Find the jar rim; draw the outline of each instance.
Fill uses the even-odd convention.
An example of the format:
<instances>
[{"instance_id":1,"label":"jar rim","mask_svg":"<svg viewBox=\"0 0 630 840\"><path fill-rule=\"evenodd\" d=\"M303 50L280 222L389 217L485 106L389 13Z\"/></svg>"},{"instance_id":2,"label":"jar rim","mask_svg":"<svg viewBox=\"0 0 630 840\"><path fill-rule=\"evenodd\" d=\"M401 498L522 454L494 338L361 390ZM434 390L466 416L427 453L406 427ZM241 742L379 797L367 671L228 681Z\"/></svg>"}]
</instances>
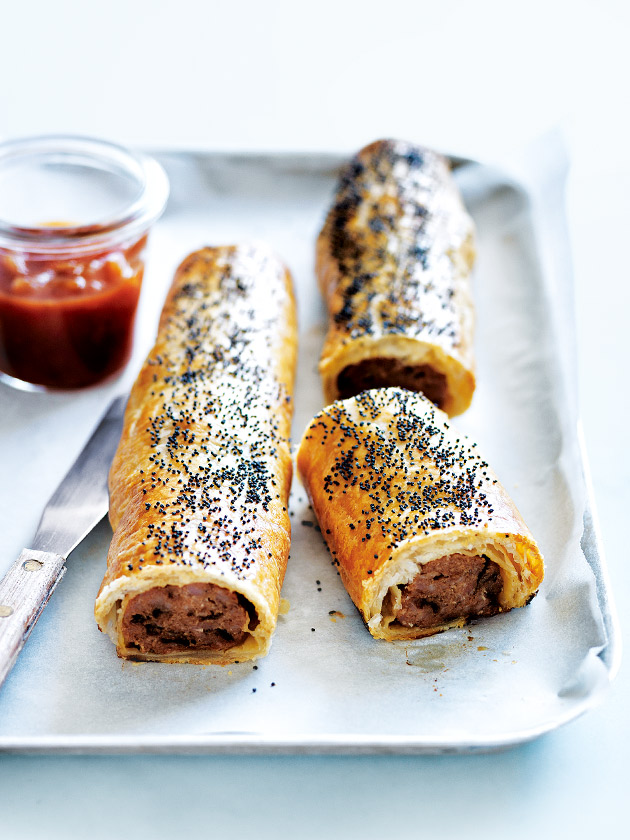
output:
<instances>
[{"instance_id":1,"label":"jar rim","mask_svg":"<svg viewBox=\"0 0 630 840\"><path fill-rule=\"evenodd\" d=\"M86 136L58 134L19 138L0 143L0 172L16 164L31 161L54 163L77 163L133 180L134 187L133 196L119 211L87 224L37 225L19 225L0 218L0 248L25 249L32 253L59 253L68 250L89 250L116 241L145 233L164 211L169 193L168 179L161 165L149 155L129 149L115 143Z\"/></svg>"}]
</instances>

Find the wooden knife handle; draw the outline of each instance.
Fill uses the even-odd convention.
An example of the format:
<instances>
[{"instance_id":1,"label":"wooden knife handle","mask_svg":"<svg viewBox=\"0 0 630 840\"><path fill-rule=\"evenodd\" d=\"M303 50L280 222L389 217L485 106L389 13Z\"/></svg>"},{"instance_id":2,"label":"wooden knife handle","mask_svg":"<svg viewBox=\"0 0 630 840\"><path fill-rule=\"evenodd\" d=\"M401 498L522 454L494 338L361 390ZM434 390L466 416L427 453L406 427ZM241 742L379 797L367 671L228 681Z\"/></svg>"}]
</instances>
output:
<instances>
[{"instance_id":1,"label":"wooden knife handle","mask_svg":"<svg viewBox=\"0 0 630 840\"><path fill-rule=\"evenodd\" d=\"M0 686L13 666L40 614L66 570L64 557L56 554L28 549L23 549L18 559L0 582Z\"/></svg>"}]
</instances>

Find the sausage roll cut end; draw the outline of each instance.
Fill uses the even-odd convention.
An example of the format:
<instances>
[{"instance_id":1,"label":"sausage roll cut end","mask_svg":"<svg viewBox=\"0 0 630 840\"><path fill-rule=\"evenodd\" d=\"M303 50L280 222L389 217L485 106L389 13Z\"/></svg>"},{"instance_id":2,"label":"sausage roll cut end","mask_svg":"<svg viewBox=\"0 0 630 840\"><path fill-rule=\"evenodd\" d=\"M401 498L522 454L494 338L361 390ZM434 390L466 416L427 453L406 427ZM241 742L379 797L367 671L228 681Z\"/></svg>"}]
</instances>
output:
<instances>
[{"instance_id":1,"label":"sausage roll cut end","mask_svg":"<svg viewBox=\"0 0 630 840\"><path fill-rule=\"evenodd\" d=\"M363 392L356 397L333 403L316 416L304 434L297 456L298 469L343 582L374 637L382 639L415 639L528 604L543 579L543 556L509 496L473 442L453 429L446 415L421 394L390 388Z\"/></svg>"},{"instance_id":2,"label":"sausage roll cut end","mask_svg":"<svg viewBox=\"0 0 630 840\"><path fill-rule=\"evenodd\" d=\"M380 140L362 149L342 172L335 199L317 241L316 266L319 284L329 312L329 327L319 366L326 400L344 399L369 389L394 386L422 392L449 415L461 414L470 405L475 387L473 348L474 311L469 278L475 258L474 225L465 208L446 159L436 152L399 140Z\"/></svg>"},{"instance_id":3,"label":"sausage roll cut end","mask_svg":"<svg viewBox=\"0 0 630 840\"><path fill-rule=\"evenodd\" d=\"M157 340L135 382L126 409L122 436L110 473L110 518L114 533L108 556L108 568L94 607L97 623L115 642L119 655L128 659L225 664L263 656L269 649L277 618L290 541L290 525L287 506L292 474L289 436L296 355L296 313L291 278L283 264L264 244L204 248L186 258L176 273L161 316Z\"/></svg>"}]
</instances>

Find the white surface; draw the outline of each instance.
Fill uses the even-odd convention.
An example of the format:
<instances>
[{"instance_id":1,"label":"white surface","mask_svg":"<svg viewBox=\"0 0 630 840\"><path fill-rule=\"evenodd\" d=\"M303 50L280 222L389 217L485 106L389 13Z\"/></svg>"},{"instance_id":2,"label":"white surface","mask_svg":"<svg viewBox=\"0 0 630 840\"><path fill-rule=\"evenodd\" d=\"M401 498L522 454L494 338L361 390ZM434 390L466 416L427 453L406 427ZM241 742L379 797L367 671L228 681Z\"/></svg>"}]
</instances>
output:
<instances>
[{"instance_id":1,"label":"white surface","mask_svg":"<svg viewBox=\"0 0 630 840\"><path fill-rule=\"evenodd\" d=\"M0 54L0 136L70 130L153 147L353 149L380 135L397 135L487 159L505 155L560 121L569 129L574 165L568 197L574 248L582 414L608 563L623 625L630 601L630 584L624 535L630 466L627 450L628 288L624 251L630 207L627 107L629 11L625 2L483 2L293 3L109 2L106 6L69 1L8 3L3 4L3 48ZM141 836L163 837L216 829L230 836L359 836L391 828L396 809L412 816L421 832L480 837L497 830L515 837L589 837L624 825L629 737L627 709L630 684L625 666L604 706L558 732L528 746L499 755L458 758L67 758L3 757L0 761L0 797L3 835L13 838L110 837L114 823ZM11 527L11 511L2 511L2 530Z\"/></svg>"}]
</instances>

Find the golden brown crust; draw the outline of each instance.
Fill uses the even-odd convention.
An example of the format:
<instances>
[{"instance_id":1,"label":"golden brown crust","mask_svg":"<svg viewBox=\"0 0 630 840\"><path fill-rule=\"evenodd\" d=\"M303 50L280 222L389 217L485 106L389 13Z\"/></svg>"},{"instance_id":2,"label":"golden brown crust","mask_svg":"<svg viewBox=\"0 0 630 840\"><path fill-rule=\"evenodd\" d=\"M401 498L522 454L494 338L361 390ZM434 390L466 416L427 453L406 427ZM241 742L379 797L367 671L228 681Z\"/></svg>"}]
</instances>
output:
<instances>
[{"instance_id":1,"label":"golden brown crust","mask_svg":"<svg viewBox=\"0 0 630 840\"><path fill-rule=\"evenodd\" d=\"M319 366L328 403L340 397L338 379L349 366L371 360L397 360L403 368L429 367L446 378L447 386L439 406L451 416L463 412L470 404L475 386L473 348L474 313L470 285L470 275L475 254L473 222L464 207L445 157L404 141L380 140L362 149L343 171L335 200L317 241L316 266L319 284L329 311L329 329ZM391 377L377 383L383 386L408 384Z\"/></svg>"},{"instance_id":2,"label":"golden brown crust","mask_svg":"<svg viewBox=\"0 0 630 840\"><path fill-rule=\"evenodd\" d=\"M296 356L296 314L291 278L283 264L263 245L206 248L187 256L177 271L162 312L157 340L135 382L127 406L122 437L110 472L110 517L114 533L108 557L108 568L96 601L95 614L99 627L110 635L122 657L175 661L230 663L266 654L276 624L280 594L289 551L290 527L287 506L292 470L289 441ZM212 583L238 593L256 610L257 622L244 643L225 651L199 650L147 656L125 646L121 620L130 598L155 587L186 586L193 583Z\"/></svg>"},{"instance_id":3,"label":"golden brown crust","mask_svg":"<svg viewBox=\"0 0 630 840\"><path fill-rule=\"evenodd\" d=\"M543 578L543 558L514 504L473 443L452 428L446 415L420 394L395 388L365 391L355 398L333 403L316 416L305 432L297 456L297 466L331 553L338 563L341 578L374 637L388 639L412 639L459 625L467 619L463 615L431 628L405 627L396 625L396 611L400 609L401 591L427 563L456 555L484 558L500 566L502 582L499 604L500 612L525 605L536 592Z\"/></svg>"}]
</instances>

